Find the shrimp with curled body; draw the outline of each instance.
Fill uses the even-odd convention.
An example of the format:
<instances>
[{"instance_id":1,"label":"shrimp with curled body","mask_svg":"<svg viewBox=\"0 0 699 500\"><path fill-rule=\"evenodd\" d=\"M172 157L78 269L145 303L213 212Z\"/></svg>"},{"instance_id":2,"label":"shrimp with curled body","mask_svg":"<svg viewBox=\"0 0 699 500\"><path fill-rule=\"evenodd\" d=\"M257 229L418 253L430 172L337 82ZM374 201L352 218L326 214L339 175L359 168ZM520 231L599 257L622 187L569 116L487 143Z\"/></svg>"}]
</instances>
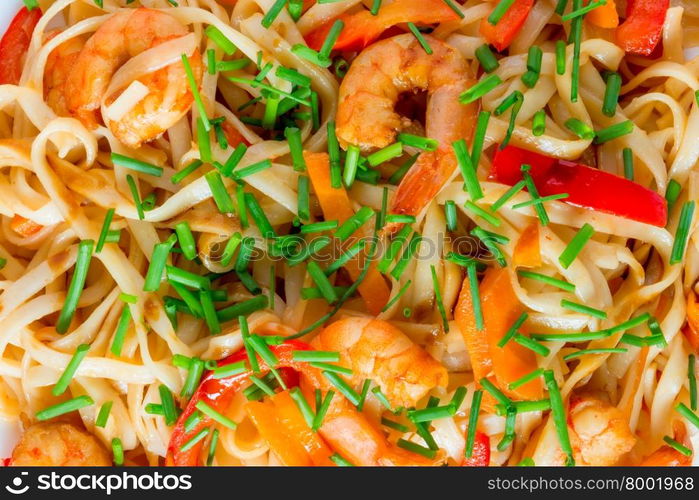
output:
<instances>
[{"instance_id":1,"label":"shrimp with curled body","mask_svg":"<svg viewBox=\"0 0 699 500\"><path fill-rule=\"evenodd\" d=\"M392 405L408 407L413 406L434 387L446 387L448 380L447 371L442 365L397 328L385 321L369 318L357 318L340 319L327 327L311 342L318 350L339 352L342 365L352 369L351 382L359 386L367 377L377 383Z\"/></svg>"},{"instance_id":2,"label":"shrimp with curled body","mask_svg":"<svg viewBox=\"0 0 699 500\"><path fill-rule=\"evenodd\" d=\"M189 30L171 15L153 9L139 8L120 11L112 15L87 41L77 57L64 85L64 94L67 111L92 129L100 123L98 111L103 102L109 106L117 97L106 95L113 75L129 60L154 47L189 34ZM186 114L193 104L193 96L182 60L173 63L139 77L138 81L148 89L147 95L121 117L108 122L109 129L125 145L134 148L157 138ZM197 85L201 77L202 66L199 52L195 49L189 59Z\"/></svg>"},{"instance_id":3,"label":"shrimp with curled body","mask_svg":"<svg viewBox=\"0 0 699 500\"><path fill-rule=\"evenodd\" d=\"M620 410L605 401L590 395L572 397L569 411L568 424L576 465L609 466L617 464L635 445L636 439L630 429L626 415Z\"/></svg>"},{"instance_id":4,"label":"shrimp with curled body","mask_svg":"<svg viewBox=\"0 0 699 500\"><path fill-rule=\"evenodd\" d=\"M427 91L426 136L439 141L436 151L423 151L401 182L391 203L391 212L397 214L418 215L449 179L457 165L452 145L456 140L471 138L478 109L475 104L463 105L458 102L459 95L475 83L474 76L460 53L444 42L429 36L424 36L433 53L428 55L413 34L403 34L379 42L362 51L352 64L340 87L336 134L342 145L354 144L365 150L385 147L393 142L398 132L410 124L394 110L402 93Z\"/></svg>"},{"instance_id":5,"label":"shrimp with curled body","mask_svg":"<svg viewBox=\"0 0 699 500\"><path fill-rule=\"evenodd\" d=\"M66 422L48 422L31 425L25 432L20 441L14 449L10 464L16 466L107 466L112 465L112 461L107 451L95 436Z\"/></svg>"}]
</instances>

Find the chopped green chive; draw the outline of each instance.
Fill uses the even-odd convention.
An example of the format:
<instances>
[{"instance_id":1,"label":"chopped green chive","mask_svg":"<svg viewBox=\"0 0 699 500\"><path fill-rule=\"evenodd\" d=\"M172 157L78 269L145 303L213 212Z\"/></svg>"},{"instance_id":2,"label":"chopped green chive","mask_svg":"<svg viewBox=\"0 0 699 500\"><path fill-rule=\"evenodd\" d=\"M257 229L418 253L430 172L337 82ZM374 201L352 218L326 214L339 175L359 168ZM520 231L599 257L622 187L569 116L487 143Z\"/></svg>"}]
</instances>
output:
<instances>
[{"instance_id":1,"label":"chopped green chive","mask_svg":"<svg viewBox=\"0 0 699 500\"><path fill-rule=\"evenodd\" d=\"M353 405L357 406L360 402L360 395L345 382L340 376L333 372L323 371L323 375L327 378L330 383L337 388L339 392L345 396Z\"/></svg>"},{"instance_id":2,"label":"chopped green chive","mask_svg":"<svg viewBox=\"0 0 699 500\"><path fill-rule=\"evenodd\" d=\"M236 47L219 29L212 25L208 25L205 31L206 36L214 42L218 46L228 55L233 55L236 51Z\"/></svg>"},{"instance_id":3,"label":"chopped green chive","mask_svg":"<svg viewBox=\"0 0 699 500\"><path fill-rule=\"evenodd\" d=\"M559 441L562 451L566 454L568 466L574 464L573 454L568 432L567 417L562 397L557 383L556 382L553 371L547 369L543 374L546 385L548 389L554 423L558 436Z\"/></svg>"},{"instance_id":4,"label":"chopped green chive","mask_svg":"<svg viewBox=\"0 0 699 500\"><path fill-rule=\"evenodd\" d=\"M688 379L689 383L690 405L693 411L697 411L697 401L698 397L697 392L696 367L696 356L690 353L688 361Z\"/></svg>"},{"instance_id":5,"label":"chopped green chive","mask_svg":"<svg viewBox=\"0 0 699 500\"><path fill-rule=\"evenodd\" d=\"M513 382L509 383L508 387L510 390L514 390L543 375L545 369L539 368L525 375Z\"/></svg>"},{"instance_id":6,"label":"chopped green chive","mask_svg":"<svg viewBox=\"0 0 699 500\"><path fill-rule=\"evenodd\" d=\"M181 55L190 89L192 93L203 127L206 132L209 132L211 128L211 124L206 113L206 109L202 100L197 83L188 58L185 53Z\"/></svg>"},{"instance_id":7,"label":"chopped green chive","mask_svg":"<svg viewBox=\"0 0 699 500\"><path fill-rule=\"evenodd\" d=\"M62 334L67 332L78 304L79 298L82 293L90 265L94 243L94 240L83 240L78 245L78 251L73 273L63 306L56 324L56 331Z\"/></svg>"},{"instance_id":8,"label":"chopped green chive","mask_svg":"<svg viewBox=\"0 0 699 500\"><path fill-rule=\"evenodd\" d=\"M127 183L131 192L132 196L139 220L143 220L145 216L144 211L140 197L138 192L138 188L135 179L131 175L127 174L126 177Z\"/></svg>"},{"instance_id":9,"label":"chopped green chive","mask_svg":"<svg viewBox=\"0 0 699 500\"><path fill-rule=\"evenodd\" d=\"M66 367L64 371L54 386L51 392L55 396L59 396L64 393L67 389L76 372L78 367L91 347L87 344L82 344L77 347L75 352Z\"/></svg>"},{"instance_id":10,"label":"chopped green chive","mask_svg":"<svg viewBox=\"0 0 699 500\"><path fill-rule=\"evenodd\" d=\"M563 359L566 361L587 355L594 354L622 353L628 352L626 348L598 348L596 349L585 349L574 352L564 356Z\"/></svg>"},{"instance_id":11,"label":"chopped green chive","mask_svg":"<svg viewBox=\"0 0 699 500\"><path fill-rule=\"evenodd\" d=\"M467 431L467 437L465 449L465 456L468 458L472 458L479 415L483 392L482 390L476 390L474 393L469 414L469 417Z\"/></svg>"},{"instance_id":12,"label":"chopped green chive","mask_svg":"<svg viewBox=\"0 0 699 500\"><path fill-rule=\"evenodd\" d=\"M442 320L444 332L449 332L449 325L446 312L441 293L435 267L434 264L430 266L435 296L435 298Z\"/></svg>"},{"instance_id":13,"label":"chopped green chive","mask_svg":"<svg viewBox=\"0 0 699 500\"><path fill-rule=\"evenodd\" d=\"M111 153L111 159L114 164L127 168L131 170L157 177L161 177L163 173L163 168L139 160L115 153Z\"/></svg>"},{"instance_id":14,"label":"chopped green chive","mask_svg":"<svg viewBox=\"0 0 699 500\"><path fill-rule=\"evenodd\" d=\"M360 150L358 146L354 145L349 145L346 156L344 170L343 174L345 187L351 187L354 182L357 172L358 164L360 156Z\"/></svg>"},{"instance_id":15,"label":"chopped green chive","mask_svg":"<svg viewBox=\"0 0 699 500\"><path fill-rule=\"evenodd\" d=\"M592 316L601 319L607 319L607 312L597 309L581 304L570 301L566 299L562 299L560 303L561 307Z\"/></svg>"},{"instance_id":16,"label":"chopped green chive","mask_svg":"<svg viewBox=\"0 0 699 500\"><path fill-rule=\"evenodd\" d=\"M484 44L476 49L475 54L481 66L486 73L491 73L499 67L499 63L496 57L490 48L490 45Z\"/></svg>"},{"instance_id":17,"label":"chopped green chive","mask_svg":"<svg viewBox=\"0 0 699 500\"><path fill-rule=\"evenodd\" d=\"M364 206L342 224L335 233L335 237L339 239L342 243L346 240L372 217L376 214L370 207Z\"/></svg>"},{"instance_id":18,"label":"chopped green chive","mask_svg":"<svg viewBox=\"0 0 699 500\"><path fill-rule=\"evenodd\" d=\"M335 394L335 392L331 390L328 390L321 404L316 406L316 414L313 420L312 425L312 430L318 430L322 425L322 423L329 409L330 404Z\"/></svg>"},{"instance_id":19,"label":"chopped green chive","mask_svg":"<svg viewBox=\"0 0 699 500\"><path fill-rule=\"evenodd\" d=\"M244 361L240 361L234 363L218 366L213 370L213 379L219 379L226 378L246 372L248 369Z\"/></svg>"},{"instance_id":20,"label":"chopped green chive","mask_svg":"<svg viewBox=\"0 0 699 500\"><path fill-rule=\"evenodd\" d=\"M472 212L492 225L498 228L501 224L501 220L497 217L485 209L480 207L471 201L470 200L465 203L465 208Z\"/></svg>"},{"instance_id":21,"label":"chopped green chive","mask_svg":"<svg viewBox=\"0 0 699 500\"><path fill-rule=\"evenodd\" d=\"M519 317L508 330L506 333L498 343L498 347L502 348L517 334L519 329L524 323L528 318L528 313L523 312Z\"/></svg>"},{"instance_id":22,"label":"chopped green chive","mask_svg":"<svg viewBox=\"0 0 699 500\"><path fill-rule=\"evenodd\" d=\"M202 429L180 447L180 452L185 452L194 447L198 443L204 439L205 439L211 429L207 427Z\"/></svg>"},{"instance_id":23,"label":"chopped green chive","mask_svg":"<svg viewBox=\"0 0 699 500\"><path fill-rule=\"evenodd\" d=\"M326 301L331 304L337 301L339 298L330 282L318 264L314 261L309 261L307 268L309 274L320 290L321 293Z\"/></svg>"},{"instance_id":24,"label":"chopped green chive","mask_svg":"<svg viewBox=\"0 0 699 500\"><path fill-rule=\"evenodd\" d=\"M544 135L546 128L546 113L543 109L536 112L533 118L533 135L538 137Z\"/></svg>"},{"instance_id":25,"label":"chopped green chive","mask_svg":"<svg viewBox=\"0 0 699 500\"><path fill-rule=\"evenodd\" d=\"M687 244L695 209L695 201L688 201L683 205L672 249L670 260L670 264L676 264L682 262Z\"/></svg>"},{"instance_id":26,"label":"chopped green chive","mask_svg":"<svg viewBox=\"0 0 699 500\"><path fill-rule=\"evenodd\" d=\"M521 277L531 279L542 282L569 292L575 292L575 285L546 275L530 271L518 270L517 272Z\"/></svg>"},{"instance_id":27,"label":"chopped green chive","mask_svg":"<svg viewBox=\"0 0 699 500\"><path fill-rule=\"evenodd\" d=\"M366 158L370 166L375 167L381 164L399 156L403 153L402 143L396 142L380 150L373 153Z\"/></svg>"},{"instance_id":28,"label":"chopped green chive","mask_svg":"<svg viewBox=\"0 0 699 500\"><path fill-rule=\"evenodd\" d=\"M113 438L111 441L112 450L113 454L113 461L115 466L122 466L124 463L124 452L122 443L119 438Z\"/></svg>"},{"instance_id":29,"label":"chopped green chive","mask_svg":"<svg viewBox=\"0 0 699 500\"><path fill-rule=\"evenodd\" d=\"M130 310L128 306L124 306L121 312L110 350L115 356L121 356L121 354L131 316Z\"/></svg>"},{"instance_id":30,"label":"chopped green chive","mask_svg":"<svg viewBox=\"0 0 699 500\"><path fill-rule=\"evenodd\" d=\"M604 115L608 117L614 117L616 113L622 83L622 79L620 74L616 72L611 72L607 78L606 85L606 89L604 97L602 110Z\"/></svg>"},{"instance_id":31,"label":"chopped green chive","mask_svg":"<svg viewBox=\"0 0 699 500\"><path fill-rule=\"evenodd\" d=\"M358 253L364 249L366 242L365 240L362 240L353 245L335 261L330 264L324 271L325 275L328 276L337 271L353 258L357 256Z\"/></svg>"},{"instance_id":32,"label":"chopped green chive","mask_svg":"<svg viewBox=\"0 0 699 500\"><path fill-rule=\"evenodd\" d=\"M479 383L486 390L501 404L502 404L508 407L511 403L510 399L501 392L491 381L486 378L482 378Z\"/></svg>"},{"instance_id":33,"label":"chopped green chive","mask_svg":"<svg viewBox=\"0 0 699 500\"><path fill-rule=\"evenodd\" d=\"M487 19L490 24L494 26L502 19L515 2L515 0L500 0Z\"/></svg>"},{"instance_id":34,"label":"chopped green chive","mask_svg":"<svg viewBox=\"0 0 699 500\"><path fill-rule=\"evenodd\" d=\"M436 451L418 444L401 438L396 442L397 446L404 449L423 456L427 458L432 459L436 456Z\"/></svg>"},{"instance_id":35,"label":"chopped green chive","mask_svg":"<svg viewBox=\"0 0 699 500\"><path fill-rule=\"evenodd\" d=\"M670 446L683 455L689 457L693 455L692 450L685 446L668 436L664 436L663 440Z\"/></svg>"},{"instance_id":36,"label":"chopped green chive","mask_svg":"<svg viewBox=\"0 0 699 500\"><path fill-rule=\"evenodd\" d=\"M203 165L203 162L198 159L193 161L187 166L173 175L171 178L171 182L174 184L178 184L186 177Z\"/></svg>"},{"instance_id":37,"label":"chopped green chive","mask_svg":"<svg viewBox=\"0 0 699 500\"><path fill-rule=\"evenodd\" d=\"M571 23L571 30L570 39L574 45L573 50L572 76L571 89L571 102L578 102L580 75L580 60L582 39L583 17L575 17ZM573 10L576 10L582 7L582 0L573 0Z\"/></svg>"},{"instance_id":38,"label":"chopped green chive","mask_svg":"<svg viewBox=\"0 0 699 500\"><path fill-rule=\"evenodd\" d=\"M549 348L526 336L519 333L516 333L513 337L513 341L530 350L540 355L546 357L551 353Z\"/></svg>"},{"instance_id":39,"label":"chopped green chive","mask_svg":"<svg viewBox=\"0 0 699 500\"><path fill-rule=\"evenodd\" d=\"M186 399L191 398L199 384L202 375L204 370L204 362L198 358L193 358L191 361L187 377L179 395Z\"/></svg>"},{"instance_id":40,"label":"chopped green chive","mask_svg":"<svg viewBox=\"0 0 699 500\"><path fill-rule=\"evenodd\" d=\"M48 407L36 413L37 420L41 421L48 420L67 413L73 412L94 404L94 401L88 395L82 395L64 402L59 403Z\"/></svg>"},{"instance_id":41,"label":"chopped green chive","mask_svg":"<svg viewBox=\"0 0 699 500\"><path fill-rule=\"evenodd\" d=\"M253 312L266 308L268 304L268 299L266 295L261 295L217 311L217 316L221 322L229 321L237 317L243 317L252 313Z\"/></svg>"},{"instance_id":42,"label":"chopped green chive","mask_svg":"<svg viewBox=\"0 0 699 500\"><path fill-rule=\"evenodd\" d=\"M294 361L307 362L340 362L340 353L336 351L313 351L309 350L307 351L295 351L291 354Z\"/></svg>"},{"instance_id":43,"label":"chopped green chive","mask_svg":"<svg viewBox=\"0 0 699 500\"><path fill-rule=\"evenodd\" d=\"M502 439L497 445L498 451L503 451L508 448L515 438L515 428L517 412L517 408L514 406L509 406L506 410L506 420L504 434Z\"/></svg>"},{"instance_id":44,"label":"chopped green chive","mask_svg":"<svg viewBox=\"0 0 699 500\"><path fill-rule=\"evenodd\" d=\"M566 70L566 43L562 40L558 40L556 43L556 71L558 75L564 75Z\"/></svg>"},{"instance_id":45,"label":"chopped green chive","mask_svg":"<svg viewBox=\"0 0 699 500\"><path fill-rule=\"evenodd\" d=\"M580 138L586 140L593 140L596 136L595 132L591 127L580 120L576 118L571 118L564 123L564 126Z\"/></svg>"},{"instance_id":46,"label":"chopped green chive","mask_svg":"<svg viewBox=\"0 0 699 500\"><path fill-rule=\"evenodd\" d=\"M501 267L507 267L507 262L503 253L497 244L502 244L502 237L496 233L493 233L485 230L480 227L475 227L470 233L480 239L496 260ZM506 237L504 241L509 241Z\"/></svg>"},{"instance_id":47,"label":"chopped green chive","mask_svg":"<svg viewBox=\"0 0 699 500\"><path fill-rule=\"evenodd\" d=\"M319 55L319 53L305 45L301 44L296 44L292 46L291 52L296 55L318 66L326 68L331 65L331 60L328 58L324 58Z\"/></svg>"},{"instance_id":48,"label":"chopped green chive","mask_svg":"<svg viewBox=\"0 0 699 500\"><path fill-rule=\"evenodd\" d=\"M634 128L634 124L630 119L613 125L604 129L597 131L594 143L599 144L605 143L631 133Z\"/></svg>"},{"instance_id":49,"label":"chopped green chive","mask_svg":"<svg viewBox=\"0 0 699 500\"><path fill-rule=\"evenodd\" d=\"M166 265L166 270L167 278L173 282L200 290L210 290L211 286L210 280L208 277L199 275L173 266Z\"/></svg>"},{"instance_id":50,"label":"chopped green chive","mask_svg":"<svg viewBox=\"0 0 699 500\"><path fill-rule=\"evenodd\" d=\"M533 88L536 84L540 76L543 54L543 52L540 47L535 45L530 47L528 53L527 65L528 71L523 75L521 79L528 88Z\"/></svg>"},{"instance_id":51,"label":"chopped green chive","mask_svg":"<svg viewBox=\"0 0 699 500\"><path fill-rule=\"evenodd\" d=\"M221 333L221 327L218 319L210 290L201 290L199 294L199 298L203 313L205 322L210 333L214 335Z\"/></svg>"},{"instance_id":52,"label":"chopped green chive","mask_svg":"<svg viewBox=\"0 0 699 500\"><path fill-rule=\"evenodd\" d=\"M469 89L463 92L459 97L459 101L463 104L468 104L474 102L490 92L503 83L502 79L496 74L490 74Z\"/></svg>"},{"instance_id":53,"label":"chopped green chive","mask_svg":"<svg viewBox=\"0 0 699 500\"><path fill-rule=\"evenodd\" d=\"M300 129L293 127L287 127L284 131L284 135L288 142L294 170L303 172L307 168L303 156L303 149Z\"/></svg>"},{"instance_id":54,"label":"chopped green chive","mask_svg":"<svg viewBox=\"0 0 699 500\"><path fill-rule=\"evenodd\" d=\"M100 253L106 241L109 231L110 226L115 212L115 208L110 208L107 212L105 216L98 240L95 249L95 253Z\"/></svg>"},{"instance_id":55,"label":"chopped green chive","mask_svg":"<svg viewBox=\"0 0 699 500\"><path fill-rule=\"evenodd\" d=\"M343 467L351 467L354 465L352 464L337 453L335 453L329 457L336 465Z\"/></svg>"},{"instance_id":56,"label":"chopped green chive","mask_svg":"<svg viewBox=\"0 0 699 500\"><path fill-rule=\"evenodd\" d=\"M409 146L421 149L427 151L436 151L439 144L437 140L428 138L405 133L400 133L397 138L397 140L406 146Z\"/></svg>"},{"instance_id":57,"label":"chopped green chive","mask_svg":"<svg viewBox=\"0 0 699 500\"><path fill-rule=\"evenodd\" d=\"M414 233L410 240L404 249L398 261L391 272L391 276L397 280L399 280L418 248L423 238L418 233Z\"/></svg>"},{"instance_id":58,"label":"chopped green chive","mask_svg":"<svg viewBox=\"0 0 699 500\"><path fill-rule=\"evenodd\" d=\"M594 228L586 222L571 240L559 257L559 262L564 269L568 269L573 262L575 260L586 244L594 234Z\"/></svg>"},{"instance_id":59,"label":"chopped green chive","mask_svg":"<svg viewBox=\"0 0 699 500\"><path fill-rule=\"evenodd\" d=\"M235 211L232 200L224 184L220 174L216 171L211 171L205 175L208 184L213 198L219 211L222 213L234 213Z\"/></svg>"},{"instance_id":60,"label":"chopped green chive","mask_svg":"<svg viewBox=\"0 0 699 500\"><path fill-rule=\"evenodd\" d=\"M582 7L562 16L562 21L568 21L576 18L581 17L602 5L606 5L607 0L597 0L590 2L586 7Z\"/></svg>"},{"instance_id":61,"label":"chopped green chive","mask_svg":"<svg viewBox=\"0 0 699 500\"><path fill-rule=\"evenodd\" d=\"M247 209L264 238L272 239L276 237L276 233L256 198L252 193L245 193L244 198Z\"/></svg>"},{"instance_id":62,"label":"chopped green chive","mask_svg":"<svg viewBox=\"0 0 699 500\"><path fill-rule=\"evenodd\" d=\"M172 393L170 391L165 385L159 385L159 392L161 400L161 404L163 408L164 417L167 425L175 425L177 418L177 411Z\"/></svg>"},{"instance_id":63,"label":"chopped green chive","mask_svg":"<svg viewBox=\"0 0 699 500\"><path fill-rule=\"evenodd\" d=\"M428 55L432 55L433 51L429 45L427 41L422 34L415 24L411 22L408 22L407 25L412 34L414 35L423 49Z\"/></svg>"},{"instance_id":64,"label":"chopped green chive","mask_svg":"<svg viewBox=\"0 0 699 500\"><path fill-rule=\"evenodd\" d=\"M567 198L570 196L566 193L561 193L543 197L539 197L528 200L524 202L513 205L511 209L519 209L528 207L533 205L537 206L550 201L555 201Z\"/></svg>"},{"instance_id":65,"label":"chopped green chive","mask_svg":"<svg viewBox=\"0 0 699 500\"><path fill-rule=\"evenodd\" d=\"M288 0L276 0L274 3L266 13L261 21L262 26L268 29L270 27L281 12Z\"/></svg>"},{"instance_id":66,"label":"chopped green chive","mask_svg":"<svg viewBox=\"0 0 699 500\"><path fill-rule=\"evenodd\" d=\"M197 255L196 244L188 222L186 221L181 221L174 227L177 235L177 239L185 257L189 260L193 260Z\"/></svg>"},{"instance_id":67,"label":"chopped green chive","mask_svg":"<svg viewBox=\"0 0 699 500\"><path fill-rule=\"evenodd\" d=\"M272 166L271 160L267 159L261 161L237 170L232 173L231 177L235 180L239 180L253 174L260 172L269 168Z\"/></svg>"},{"instance_id":68,"label":"chopped green chive","mask_svg":"<svg viewBox=\"0 0 699 500\"><path fill-rule=\"evenodd\" d=\"M106 426L111 409L113 405L113 401L106 401L101 407L98 413L97 417L95 421L95 426L100 428L104 428Z\"/></svg>"},{"instance_id":69,"label":"chopped green chive","mask_svg":"<svg viewBox=\"0 0 699 500\"><path fill-rule=\"evenodd\" d=\"M674 205L679 197L681 190L681 186L675 179L671 179L668 183L666 192L665 197L668 203L668 211L671 211Z\"/></svg>"},{"instance_id":70,"label":"chopped green chive","mask_svg":"<svg viewBox=\"0 0 699 500\"><path fill-rule=\"evenodd\" d=\"M460 139L452 144L460 171L464 180L464 187L469 195L470 201L476 201L484 197L477 175L477 169L470 156L464 139Z\"/></svg>"},{"instance_id":71,"label":"chopped green chive","mask_svg":"<svg viewBox=\"0 0 699 500\"><path fill-rule=\"evenodd\" d=\"M389 419L382 417L381 422L382 425L388 428L396 430L405 433L409 431L409 427Z\"/></svg>"},{"instance_id":72,"label":"chopped green chive","mask_svg":"<svg viewBox=\"0 0 699 500\"><path fill-rule=\"evenodd\" d=\"M408 411L407 415L410 420L414 422L430 422L438 419L449 418L455 415L456 411L455 407L450 404L443 406L438 406L430 407L418 410L412 410Z\"/></svg>"},{"instance_id":73,"label":"chopped green chive","mask_svg":"<svg viewBox=\"0 0 699 500\"><path fill-rule=\"evenodd\" d=\"M310 219L310 189L309 178L303 174L298 177L297 199L298 197L298 215L301 220L306 220Z\"/></svg>"},{"instance_id":74,"label":"chopped green chive","mask_svg":"<svg viewBox=\"0 0 699 500\"><path fill-rule=\"evenodd\" d=\"M677 412L681 414L685 418L693 425L699 429L699 417L683 403L679 403L675 408Z\"/></svg>"},{"instance_id":75,"label":"chopped green chive","mask_svg":"<svg viewBox=\"0 0 699 500\"><path fill-rule=\"evenodd\" d=\"M340 149L338 140L335 133L336 126L334 121L330 121L327 123L328 147L328 151L331 174L331 186L336 189L338 189L342 186L342 182L340 172Z\"/></svg>"},{"instance_id":76,"label":"chopped green chive","mask_svg":"<svg viewBox=\"0 0 699 500\"><path fill-rule=\"evenodd\" d=\"M321 59L329 59L329 57L337 40L339 37L344 27L344 22L340 19L336 19L328 33L318 53Z\"/></svg>"},{"instance_id":77,"label":"chopped green chive","mask_svg":"<svg viewBox=\"0 0 699 500\"><path fill-rule=\"evenodd\" d=\"M314 420L315 416L308 402L305 397L301 391L298 387L295 387L290 390L289 394L292 399L296 404L301 413L309 428L313 428Z\"/></svg>"},{"instance_id":78,"label":"chopped green chive","mask_svg":"<svg viewBox=\"0 0 699 500\"><path fill-rule=\"evenodd\" d=\"M246 68L250 64L250 60L241 58L229 61L220 61L216 62L215 69L221 72L234 71ZM261 101L261 96L252 100L258 103L260 99Z\"/></svg>"},{"instance_id":79,"label":"chopped green chive","mask_svg":"<svg viewBox=\"0 0 699 500\"><path fill-rule=\"evenodd\" d=\"M523 179L510 188L510 189L491 205L491 210L496 211L500 208L525 187L526 183Z\"/></svg>"},{"instance_id":80,"label":"chopped green chive","mask_svg":"<svg viewBox=\"0 0 699 500\"><path fill-rule=\"evenodd\" d=\"M469 287L476 326L479 331L484 329L484 320L482 312L482 306L480 297L476 266L474 263L470 263L467 267L467 271L469 282Z\"/></svg>"},{"instance_id":81,"label":"chopped green chive","mask_svg":"<svg viewBox=\"0 0 699 500\"><path fill-rule=\"evenodd\" d=\"M530 338L540 341L547 341L578 342L584 342L602 339L608 337L612 334L609 330L604 330L602 331L590 332L562 334L534 333L530 334Z\"/></svg>"}]
</instances>

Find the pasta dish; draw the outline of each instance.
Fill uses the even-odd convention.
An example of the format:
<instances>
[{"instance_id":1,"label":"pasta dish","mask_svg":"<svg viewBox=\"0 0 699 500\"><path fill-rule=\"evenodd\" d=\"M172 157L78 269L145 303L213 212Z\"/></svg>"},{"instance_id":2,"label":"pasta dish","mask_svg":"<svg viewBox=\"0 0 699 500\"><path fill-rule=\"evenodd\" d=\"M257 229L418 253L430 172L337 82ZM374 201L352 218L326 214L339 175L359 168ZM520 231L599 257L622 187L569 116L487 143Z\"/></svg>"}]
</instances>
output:
<instances>
[{"instance_id":1,"label":"pasta dish","mask_svg":"<svg viewBox=\"0 0 699 500\"><path fill-rule=\"evenodd\" d=\"M699 3L689 0L23 0L23 4L0 7L12 20L0 40L0 457L5 465L574 466L693 466L699 444L696 360L699 347L699 238L696 207L699 189Z\"/></svg>"}]
</instances>

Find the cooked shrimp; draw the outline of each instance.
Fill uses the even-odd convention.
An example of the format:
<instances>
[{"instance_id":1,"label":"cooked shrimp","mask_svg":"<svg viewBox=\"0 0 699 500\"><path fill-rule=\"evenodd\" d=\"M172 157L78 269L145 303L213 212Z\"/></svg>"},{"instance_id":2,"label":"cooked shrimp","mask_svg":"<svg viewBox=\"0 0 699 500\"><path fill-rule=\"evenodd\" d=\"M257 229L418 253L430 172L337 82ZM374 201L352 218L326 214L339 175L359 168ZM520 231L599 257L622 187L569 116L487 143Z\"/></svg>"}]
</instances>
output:
<instances>
[{"instance_id":1,"label":"cooked shrimp","mask_svg":"<svg viewBox=\"0 0 699 500\"><path fill-rule=\"evenodd\" d=\"M587 395L572 398L569 413L568 424L576 465L610 466L617 464L622 457L632 449L636 442L635 438L628 425L628 420L621 410L596 397Z\"/></svg>"},{"instance_id":2,"label":"cooked shrimp","mask_svg":"<svg viewBox=\"0 0 699 500\"><path fill-rule=\"evenodd\" d=\"M68 110L87 125L93 127L99 122L97 114L112 77L118 68L131 58L149 49L173 39L187 35L189 31L177 19L163 12L145 8L118 11L98 29L88 40L79 55L65 85L65 94ZM182 62L178 61L138 79L149 89L149 94L119 120L109 122L110 129L119 140L127 146L135 148L156 138L173 125L191 108L193 97ZM200 54L196 50L190 59L195 78L200 80L202 67Z\"/></svg>"},{"instance_id":3,"label":"cooked shrimp","mask_svg":"<svg viewBox=\"0 0 699 500\"><path fill-rule=\"evenodd\" d=\"M69 39L61 44L49 54L46 64L44 74L44 94L46 101L53 110L60 116L69 116L68 106L67 108L65 86L69 76L73 70L77 59L86 41L81 37L76 37Z\"/></svg>"},{"instance_id":4,"label":"cooked shrimp","mask_svg":"<svg viewBox=\"0 0 699 500\"><path fill-rule=\"evenodd\" d=\"M17 466L107 466L112 465L111 457L99 441L92 435L68 423L62 422L55 423L38 423L29 427L14 450L11 459L11 464Z\"/></svg>"},{"instance_id":5,"label":"cooked shrimp","mask_svg":"<svg viewBox=\"0 0 699 500\"><path fill-rule=\"evenodd\" d=\"M447 370L419 346L415 344L397 328L387 322L375 319L354 317L336 321L324 329L312 342L318 350L336 351L340 353L342 365L352 369L351 383L359 387L367 377L375 382L393 405L407 407L413 406L434 387L446 387L448 380Z\"/></svg>"},{"instance_id":6,"label":"cooked shrimp","mask_svg":"<svg viewBox=\"0 0 699 500\"><path fill-rule=\"evenodd\" d=\"M477 105L461 105L458 100L459 95L474 84L474 78L465 60L457 51L442 41L429 36L425 37L433 52L429 56L412 34L403 34L377 43L364 50L353 62L340 87L336 134L343 145L354 144L365 150L384 147L393 142L397 133L410 124L394 110L400 94L408 92L427 91L426 135L439 143L436 152L424 151L400 183L391 205L391 213L417 215L439 191L454 171L457 164L451 143L460 139L470 139L476 118Z\"/></svg>"}]
</instances>

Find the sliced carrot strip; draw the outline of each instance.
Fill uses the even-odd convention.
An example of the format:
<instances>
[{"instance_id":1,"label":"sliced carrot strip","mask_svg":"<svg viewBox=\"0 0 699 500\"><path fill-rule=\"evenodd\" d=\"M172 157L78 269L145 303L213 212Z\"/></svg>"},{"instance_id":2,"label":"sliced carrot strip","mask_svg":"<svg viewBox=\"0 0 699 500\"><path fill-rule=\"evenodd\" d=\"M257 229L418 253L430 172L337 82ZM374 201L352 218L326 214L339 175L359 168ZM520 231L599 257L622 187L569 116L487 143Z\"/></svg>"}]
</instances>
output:
<instances>
[{"instance_id":1,"label":"sliced carrot strip","mask_svg":"<svg viewBox=\"0 0 699 500\"><path fill-rule=\"evenodd\" d=\"M541 266L542 261L540 249L538 223L533 223L526 228L520 237L515 247L513 258L513 264L517 267L524 267L531 268Z\"/></svg>"},{"instance_id":2,"label":"sliced carrot strip","mask_svg":"<svg viewBox=\"0 0 699 500\"><path fill-rule=\"evenodd\" d=\"M313 188L317 196L326 220L336 219L341 224L354 214L350 200L344 187L333 188L331 184L330 175L329 156L325 153L318 153L304 152L304 157ZM390 291L383 277L372 263L370 269L358 289L370 313L376 316L389 300ZM352 259L344 266L353 280L357 280L361 272L361 262L357 259Z\"/></svg>"},{"instance_id":3,"label":"sliced carrot strip","mask_svg":"<svg viewBox=\"0 0 699 500\"><path fill-rule=\"evenodd\" d=\"M19 215L15 215L10 223L10 228L21 236L26 238L35 234L43 228L43 226L38 224L31 220L23 217Z\"/></svg>"},{"instance_id":4,"label":"sliced carrot strip","mask_svg":"<svg viewBox=\"0 0 699 500\"><path fill-rule=\"evenodd\" d=\"M603 28L612 29L618 27L619 23L619 16L616 7L615 0L607 0L607 4L599 6L587 14L584 19L589 22L599 27Z\"/></svg>"}]
</instances>

